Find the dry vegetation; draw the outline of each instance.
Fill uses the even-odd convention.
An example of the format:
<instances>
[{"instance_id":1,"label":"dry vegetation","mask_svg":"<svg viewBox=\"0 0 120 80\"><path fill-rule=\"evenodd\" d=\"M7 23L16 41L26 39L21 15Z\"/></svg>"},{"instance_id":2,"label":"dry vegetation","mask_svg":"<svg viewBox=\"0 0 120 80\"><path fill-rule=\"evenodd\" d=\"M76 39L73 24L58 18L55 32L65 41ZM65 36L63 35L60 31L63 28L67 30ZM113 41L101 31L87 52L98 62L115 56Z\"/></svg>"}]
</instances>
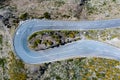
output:
<instances>
[{"instance_id":1,"label":"dry vegetation","mask_svg":"<svg viewBox=\"0 0 120 80\"><path fill-rule=\"evenodd\" d=\"M33 33L28 39L28 44L29 48L33 49L31 50L35 50L37 51L46 49L50 48L59 47L60 45L64 45L68 43L72 43L71 42L83 39L90 40L97 40L102 42L106 42L107 44L107 41L114 39L120 39L120 28L115 28L111 29L97 30L89 30L85 31L87 30L73 31L50 31L52 30L45 31L41 31ZM115 46L117 45L113 44L111 44Z\"/></svg>"},{"instance_id":2,"label":"dry vegetation","mask_svg":"<svg viewBox=\"0 0 120 80\"><path fill-rule=\"evenodd\" d=\"M23 21L24 20L33 18L44 19L64 20L94 20L120 18L120 0L90 0L87 2L83 4L79 3L80 0L4 0L0 0L0 11L2 8L2 12L0 12L0 13L4 18L4 22L9 29L10 33L14 35L15 28L19 26L18 25L19 21ZM8 51L4 51L3 50L4 55L5 53L9 54L7 53L11 54L7 57L0 59L0 69L2 66L5 67L5 71L3 67L3 72L0 73L1 75L6 74L0 78L2 80L4 76L4 80L8 80L8 78L12 80L55 80L53 79L60 80L109 80L119 80L120 78L120 62L118 61L108 59L98 58L86 58L72 59L63 61L59 61L47 64L35 65L31 66L25 63L21 62L21 60L17 59L16 60L16 56L11 52L8 52L10 46L8 46L6 50ZM85 32L85 34L86 38L91 39L105 41L108 39L113 39L120 36L119 33L119 28L118 31L113 29L110 33L111 33L112 37L108 37L109 30L101 31L101 35L102 34L100 39L98 39L96 35L98 31L93 31ZM7 10L11 13L7 13L7 15L1 13L5 11ZM8 42L4 42L6 46ZM1 37L0 38L0 42L2 42ZM12 16L10 15L8 14L12 14ZM8 68L8 73L7 71Z\"/></svg>"}]
</instances>

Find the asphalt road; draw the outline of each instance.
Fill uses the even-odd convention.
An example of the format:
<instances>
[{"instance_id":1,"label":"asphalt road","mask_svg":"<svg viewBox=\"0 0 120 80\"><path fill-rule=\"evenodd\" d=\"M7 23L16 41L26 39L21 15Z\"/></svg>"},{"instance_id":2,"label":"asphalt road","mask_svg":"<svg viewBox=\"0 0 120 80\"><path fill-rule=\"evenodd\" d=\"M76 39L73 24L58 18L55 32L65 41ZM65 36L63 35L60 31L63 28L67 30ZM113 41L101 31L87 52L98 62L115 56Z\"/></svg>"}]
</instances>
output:
<instances>
[{"instance_id":1,"label":"asphalt road","mask_svg":"<svg viewBox=\"0 0 120 80\"><path fill-rule=\"evenodd\" d=\"M13 39L13 43L14 49L16 53L25 63L34 64L38 64L48 62L50 62L62 60L77 57L98 57L109 58L113 59L118 60L120 61L120 49L104 43L92 40L81 40L74 42L66 44L66 45L54 48L52 48L45 50L38 51L38 52L30 50L27 45L27 39L30 35L36 31L45 30L45 29L54 30L82 30L97 29L112 28L117 27L115 28L120 27L120 19L105 20L97 21L62 21L44 20L35 19L31 20L27 20L21 23L20 24L15 34Z\"/></svg>"}]
</instances>

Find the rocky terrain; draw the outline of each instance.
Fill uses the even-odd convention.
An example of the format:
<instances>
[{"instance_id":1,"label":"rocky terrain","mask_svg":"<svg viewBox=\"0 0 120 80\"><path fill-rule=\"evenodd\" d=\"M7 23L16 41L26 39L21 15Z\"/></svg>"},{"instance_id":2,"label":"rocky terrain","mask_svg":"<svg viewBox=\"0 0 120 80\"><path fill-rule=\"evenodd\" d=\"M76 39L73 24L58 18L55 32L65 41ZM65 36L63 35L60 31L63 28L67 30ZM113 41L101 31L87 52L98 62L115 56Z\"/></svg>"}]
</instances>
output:
<instances>
[{"instance_id":1,"label":"rocky terrain","mask_svg":"<svg viewBox=\"0 0 120 80\"><path fill-rule=\"evenodd\" d=\"M35 18L40 19L64 20L96 20L107 19L120 18L120 0L0 0L0 80L119 80L120 78L120 62L115 60L99 58L77 58L61 61L54 62L50 63L40 64L35 65L31 64L24 63L15 53L12 46L12 39L15 31L18 26L18 23L27 19L31 19ZM108 30L98 31L91 31L83 32L83 34L87 39L91 39L98 40L104 42L110 43L110 44L115 46L120 47L120 40L119 42L120 37L119 33L120 33L119 29L111 29L109 32L109 28ZM97 34L98 33L101 32L100 36L95 34ZM68 38L63 35L62 38ZM72 38L74 41L77 36L74 38L75 37ZM47 34L48 32L43 31ZM44 34L44 39L46 38Z\"/></svg>"}]
</instances>

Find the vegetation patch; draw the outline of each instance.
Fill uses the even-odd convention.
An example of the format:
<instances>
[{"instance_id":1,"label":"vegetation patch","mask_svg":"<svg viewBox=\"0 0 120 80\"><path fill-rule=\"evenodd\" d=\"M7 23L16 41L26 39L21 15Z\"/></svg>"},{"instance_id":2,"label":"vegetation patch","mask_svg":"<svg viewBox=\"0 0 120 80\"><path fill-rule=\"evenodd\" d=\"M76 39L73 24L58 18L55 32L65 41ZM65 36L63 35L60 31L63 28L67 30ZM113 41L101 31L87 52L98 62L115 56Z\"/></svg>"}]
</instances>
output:
<instances>
[{"instance_id":1,"label":"vegetation patch","mask_svg":"<svg viewBox=\"0 0 120 80\"><path fill-rule=\"evenodd\" d=\"M27 76L25 71L24 64L21 60L15 58L15 57L12 51L9 52L10 58L8 62L9 62L9 68L8 73L9 71L10 80L26 80Z\"/></svg>"},{"instance_id":2,"label":"vegetation patch","mask_svg":"<svg viewBox=\"0 0 120 80\"><path fill-rule=\"evenodd\" d=\"M6 59L4 58L0 58L0 67L4 68L5 62L6 64Z\"/></svg>"},{"instance_id":3,"label":"vegetation patch","mask_svg":"<svg viewBox=\"0 0 120 80\"><path fill-rule=\"evenodd\" d=\"M61 45L63 45L70 42L75 41L80 39L79 35L78 37L79 34L78 33L80 32L76 31L56 31L46 30L44 31L36 32L31 35L28 39L28 43L30 48L37 50L42 50L50 48L57 47Z\"/></svg>"},{"instance_id":4,"label":"vegetation patch","mask_svg":"<svg viewBox=\"0 0 120 80\"><path fill-rule=\"evenodd\" d=\"M22 20L25 20L29 18L29 14L26 12L22 14L18 17Z\"/></svg>"},{"instance_id":5,"label":"vegetation patch","mask_svg":"<svg viewBox=\"0 0 120 80\"><path fill-rule=\"evenodd\" d=\"M104 41L113 39L114 38L120 38L119 32L120 30L119 28L114 28L112 29L96 30L87 30L73 31L63 30L59 31L61 30L55 31L49 30L39 31L34 33L30 36L28 38L28 45L31 49L36 51L43 50L50 48L58 47L62 45L64 45L68 43L72 43L71 42L79 40L83 38L85 39L92 40Z\"/></svg>"},{"instance_id":6,"label":"vegetation patch","mask_svg":"<svg viewBox=\"0 0 120 80\"><path fill-rule=\"evenodd\" d=\"M59 7L65 4L66 3L62 0L56 0L54 4L55 4L56 7Z\"/></svg>"},{"instance_id":7,"label":"vegetation patch","mask_svg":"<svg viewBox=\"0 0 120 80\"><path fill-rule=\"evenodd\" d=\"M108 59L102 58L76 58L74 59L70 59L68 60L55 62L50 64L48 70L47 68L46 74L42 75L42 78L43 80L47 78L47 79L52 80L52 79L61 80L100 80L98 79L103 80L109 80L107 79L111 80L109 79L114 80L119 80L120 78L120 69L116 68L116 66L120 65L120 62L115 60Z\"/></svg>"},{"instance_id":8,"label":"vegetation patch","mask_svg":"<svg viewBox=\"0 0 120 80\"><path fill-rule=\"evenodd\" d=\"M1 34L0 36L0 46L2 44L3 40L3 36Z\"/></svg>"}]
</instances>

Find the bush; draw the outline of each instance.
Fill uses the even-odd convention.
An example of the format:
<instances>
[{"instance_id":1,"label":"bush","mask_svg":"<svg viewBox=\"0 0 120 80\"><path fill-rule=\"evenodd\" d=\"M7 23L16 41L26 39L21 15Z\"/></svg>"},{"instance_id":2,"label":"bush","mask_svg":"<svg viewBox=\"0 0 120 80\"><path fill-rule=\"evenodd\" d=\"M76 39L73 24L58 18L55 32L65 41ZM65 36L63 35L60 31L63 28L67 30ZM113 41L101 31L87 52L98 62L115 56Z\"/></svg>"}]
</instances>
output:
<instances>
[{"instance_id":1,"label":"bush","mask_svg":"<svg viewBox=\"0 0 120 80\"><path fill-rule=\"evenodd\" d=\"M23 20L26 20L29 16L29 14L28 13L25 13L21 14L19 18Z\"/></svg>"},{"instance_id":2,"label":"bush","mask_svg":"<svg viewBox=\"0 0 120 80\"><path fill-rule=\"evenodd\" d=\"M2 44L2 37L4 36L0 35L0 44Z\"/></svg>"},{"instance_id":3,"label":"bush","mask_svg":"<svg viewBox=\"0 0 120 80\"><path fill-rule=\"evenodd\" d=\"M37 36L37 33L35 33L31 35L28 39L29 40L33 39L32 38Z\"/></svg>"},{"instance_id":4,"label":"bush","mask_svg":"<svg viewBox=\"0 0 120 80\"><path fill-rule=\"evenodd\" d=\"M66 3L62 0L57 0L59 1L55 1L55 6L59 7L65 4Z\"/></svg>"},{"instance_id":5,"label":"bush","mask_svg":"<svg viewBox=\"0 0 120 80\"><path fill-rule=\"evenodd\" d=\"M4 65L6 61L7 60L3 58L1 59L0 57L0 66L3 67L4 67Z\"/></svg>"},{"instance_id":6,"label":"bush","mask_svg":"<svg viewBox=\"0 0 120 80\"><path fill-rule=\"evenodd\" d=\"M42 43L40 42L42 41L38 39L34 41L34 48L38 46L38 44Z\"/></svg>"},{"instance_id":7,"label":"bush","mask_svg":"<svg viewBox=\"0 0 120 80\"><path fill-rule=\"evenodd\" d=\"M44 18L49 19L51 19L51 17L50 13L46 12L42 15L44 15Z\"/></svg>"}]
</instances>

